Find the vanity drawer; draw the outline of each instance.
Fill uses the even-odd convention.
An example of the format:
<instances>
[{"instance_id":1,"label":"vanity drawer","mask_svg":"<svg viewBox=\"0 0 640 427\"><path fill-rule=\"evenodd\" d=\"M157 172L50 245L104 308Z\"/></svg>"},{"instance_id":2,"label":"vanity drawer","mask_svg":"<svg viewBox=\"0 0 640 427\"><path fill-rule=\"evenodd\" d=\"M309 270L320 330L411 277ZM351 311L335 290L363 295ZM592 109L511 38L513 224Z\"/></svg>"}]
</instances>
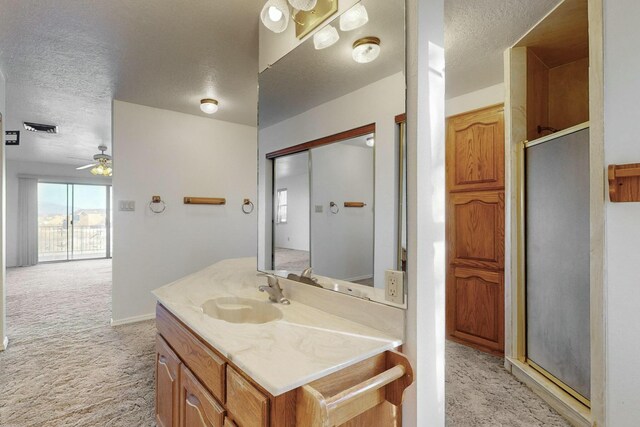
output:
<instances>
[{"instance_id":1,"label":"vanity drawer","mask_svg":"<svg viewBox=\"0 0 640 427\"><path fill-rule=\"evenodd\" d=\"M225 363L223 359L217 355L197 338L176 319L162 306L158 305L156 311L156 321L158 331L175 352L182 361L215 398L224 403L225 399Z\"/></svg>"},{"instance_id":2,"label":"vanity drawer","mask_svg":"<svg viewBox=\"0 0 640 427\"><path fill-rule=\"evenodd\" d=\"M232 417L240 427L264 427L268 426L269 399L259 391L231 367L227 366L227 408Z\"/></svg>"},{"instance_id":3,"label":"vanity drawer","mask_svg":"<svg viewBox=\"0 0 640 427\"><path fill-rule=\"evenodd\" d=\"M217 402L186 367L183 364L181 368L180 393L180 420L179 427L224 427L225 412L221 405Z\"/></svg>"}]
</instances>

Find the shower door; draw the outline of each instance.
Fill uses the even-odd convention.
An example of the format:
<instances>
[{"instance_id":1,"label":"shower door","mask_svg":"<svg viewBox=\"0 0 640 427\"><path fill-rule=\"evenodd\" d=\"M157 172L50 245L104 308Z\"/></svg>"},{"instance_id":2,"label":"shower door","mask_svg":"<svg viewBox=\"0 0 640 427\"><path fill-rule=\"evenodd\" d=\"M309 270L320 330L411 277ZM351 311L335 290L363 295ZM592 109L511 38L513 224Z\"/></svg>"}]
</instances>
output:
<instances>
[{"instance_id":1,"label":"shower door","mask_svg":"<svg viewBox=\"0 0 640 427\"><path fill-rule=\"evenodd\" d=\"M526 354L528 363L586 405L589 405L590 392L590 209L589 128L581 126L561 136L546 138L541 143L531 142L525 150L526 202L525 214L526 254Z\"/></svg>"}]
</instances>

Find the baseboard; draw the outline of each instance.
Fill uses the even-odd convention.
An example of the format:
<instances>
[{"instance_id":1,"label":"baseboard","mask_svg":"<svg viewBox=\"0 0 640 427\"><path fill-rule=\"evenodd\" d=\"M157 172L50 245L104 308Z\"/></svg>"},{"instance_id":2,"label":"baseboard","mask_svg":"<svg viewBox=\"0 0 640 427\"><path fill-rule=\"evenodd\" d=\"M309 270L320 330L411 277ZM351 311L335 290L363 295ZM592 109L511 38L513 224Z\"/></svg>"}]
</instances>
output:
<instances>
[{"instance_id":1,"label":"baseboard","mask_svg":"<svg viewBox=\"0 0 640 427\"><path fill-rule=\"evenodd\" d=\"M112 327L116 326L120 326L130 324L151 320L156 318L155 312L152 313L138 316L135 316L117 320L111 319L111 325Z\"/></svg>"},{"instance_id":2,"label":"baseboard","mask_svg":"<svg viewBox=\"0 0 640 427\"><path fill-rule=\"evenodd\" d=\"M590 410L555 384L549 380L537 371L525 364L515 359L509 359L512 373L516 378L523 382L539 396L564 417L574 426L579 427L588 427L592 426Z\"/></svg>"},{"instance_id":3,"label":"baseboard","mask_svg":"<svg viewBox=\"0 0 640 427\"><path fill-rule=\"evenodd\" d=\"M0 346L0 351L3 351L7 349L8 347L8 341L9 343L8 337L4 337L4 338L1 345Z\"/></svg>"}]
</instances>

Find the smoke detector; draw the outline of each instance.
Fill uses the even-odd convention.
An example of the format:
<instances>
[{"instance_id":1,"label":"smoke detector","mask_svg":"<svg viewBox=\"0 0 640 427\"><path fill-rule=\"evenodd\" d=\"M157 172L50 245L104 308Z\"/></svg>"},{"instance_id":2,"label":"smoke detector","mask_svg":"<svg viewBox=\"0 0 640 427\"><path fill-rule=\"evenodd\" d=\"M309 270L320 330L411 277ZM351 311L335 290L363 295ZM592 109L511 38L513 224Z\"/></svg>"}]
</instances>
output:
<instances>
[{"instance_id":1,"label":"smoke detector","mask_svg":"<svg viewBox=\"0 0 640 427\"><path fill-rule=\"evenodd\" d=\"M23 124L25 129L32 132L41 133L58 134L58 127L54 125L42 124L30 122L24 122Z\"/></svg>"}]
</instances>

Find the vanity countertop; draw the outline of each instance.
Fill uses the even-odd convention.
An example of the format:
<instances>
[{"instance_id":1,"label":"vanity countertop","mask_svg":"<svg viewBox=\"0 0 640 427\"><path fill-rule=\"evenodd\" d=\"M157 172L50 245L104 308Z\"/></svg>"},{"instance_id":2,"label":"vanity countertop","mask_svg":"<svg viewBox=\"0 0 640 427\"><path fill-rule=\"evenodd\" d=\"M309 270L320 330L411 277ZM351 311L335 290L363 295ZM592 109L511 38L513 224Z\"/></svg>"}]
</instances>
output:
<instances>
[{"instance_id":1,"label":"vanity countertop","mask_svg":"<svg viewBox=\"0 0 640 427\"><path fill-rule=\"evenodd\" d=\"M258 291L258 286L267 282L265 278L256 277L256 258L242 258L222 261L200 271L153 291L159 302L225 357L241 369L271 394L277 396L402 344L402 340L367 326L325 312L292 300L290 305L277 304L276 307L282 311L282 319L263 324L231 323L210 317L202 312L201 306L208 300L221 297L239 297L268 301L268 296Z\"/></svg>"}]
</instances>

